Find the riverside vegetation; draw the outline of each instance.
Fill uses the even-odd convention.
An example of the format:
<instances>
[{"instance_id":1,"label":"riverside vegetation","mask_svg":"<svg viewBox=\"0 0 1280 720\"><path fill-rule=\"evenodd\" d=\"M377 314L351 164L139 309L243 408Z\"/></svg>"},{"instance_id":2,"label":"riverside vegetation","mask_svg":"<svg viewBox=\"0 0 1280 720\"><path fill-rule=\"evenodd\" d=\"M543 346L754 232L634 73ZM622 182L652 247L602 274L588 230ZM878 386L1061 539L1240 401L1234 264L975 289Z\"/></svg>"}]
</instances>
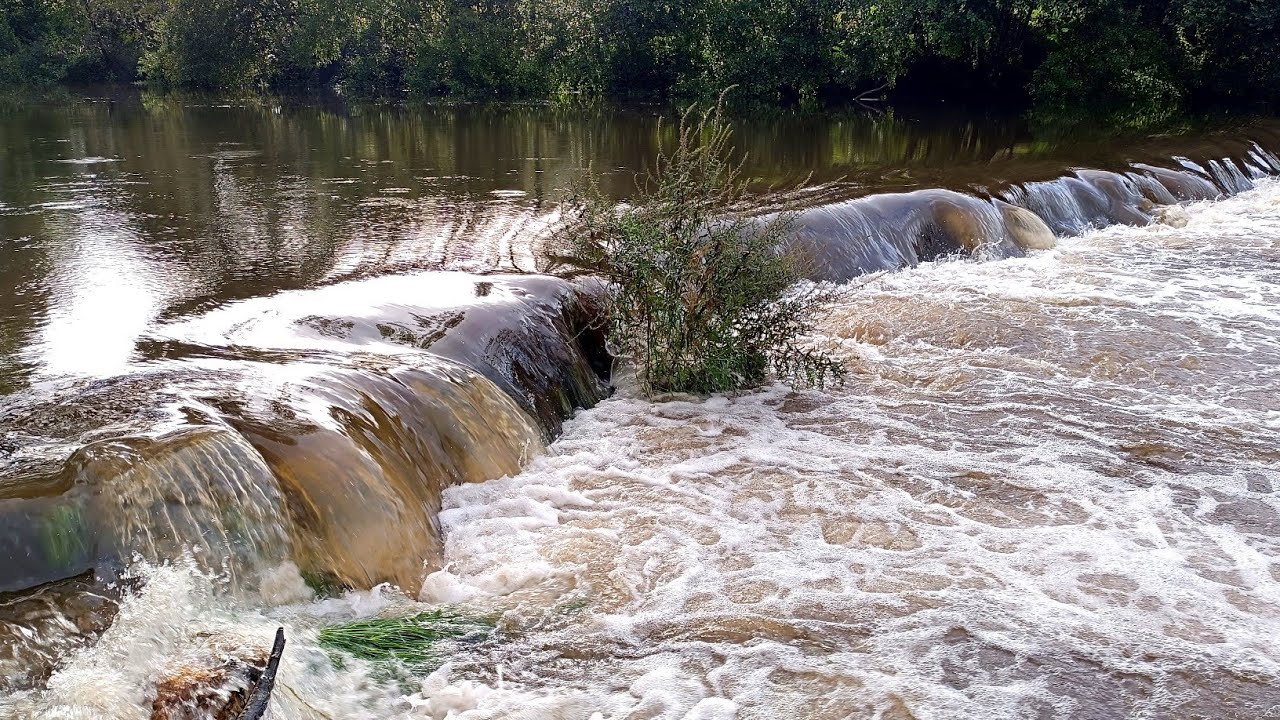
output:
<instances>
[{"instance_id":1,"label":"riverside vegetation","mask_svg":"<svg viewBox=\"0 0 1280 720\"><path fill-rule=\"evenodd\" d=\"M721 88L735 83L744 102L813 104L873 96L884 90L931 99L964 98L982 103L1034 101L1041 112L1077 116L1085 109L1112 125L1151 126L1186 110L1272 107L1280 97L1280 60L1273 49L1280 34L1280 3L1250 0L805 0L379 0L0 0L0 86L91 81L142 81L156 88L294 90L337 86L352 95L511 99L577 95L665 99L712 97Z\"/></svg>"},{"instance_id":2,"label":"riverside vegetation","mask_svg":"<svg viewBox=\"0 0 1280 720\"><path fill-rule=\"evenodd\" d=\"M681 117L674 149L658 153L654 170L637 183L637 192L630 203L619 207L601 192L591 176L570 194L563 207L566 223L545 252L545 270L571 276L587 274L602 278L609 288L606 313L612 354L633 361L642 387L649 394L672 392L711 393L759 386L773 370L779 377L800 384L820 384L844 376L841 364L802 343L828 293L795 285L802 276L797 255L784 249L794 216L784 212L762 220L746 211L747 186L729 143L732 131L722 109L727 90L716 104L704 110L692 105Z\"/></svg>"},{"instance_id":3,"label":"riverside vegetation","mask_svg":"<svg viewBox=\"0 0 1280 720\"><path fill-rule=\"evenodd\" d=\"M631 202L620 206L602 193L590 173L561 204L567 221L544 250L543 269L572 278L589 274L606 282L605 320L612 354L633 362L643 389L650 394L671 392L708 393L758 387L773 373L793 383L819 385L845 376L842 364L800 341L813 327L817 309L832 296L828 292L796 285L802 276L796 254L784 251L794 215L782 212L760 220L746 210L748 190L730 143L732 129L724 114L725 90L716 104L704 109L692 104L680 117L674 148L657 154L654 169L640 180ZM340 664L347 655L389 670L428 671L440 664L442 643L467 638L486 639L494 629L492 621L447 607L407 617L382 617L359 620L320 629L317 640Z\"/></svg>"}]
</instances>

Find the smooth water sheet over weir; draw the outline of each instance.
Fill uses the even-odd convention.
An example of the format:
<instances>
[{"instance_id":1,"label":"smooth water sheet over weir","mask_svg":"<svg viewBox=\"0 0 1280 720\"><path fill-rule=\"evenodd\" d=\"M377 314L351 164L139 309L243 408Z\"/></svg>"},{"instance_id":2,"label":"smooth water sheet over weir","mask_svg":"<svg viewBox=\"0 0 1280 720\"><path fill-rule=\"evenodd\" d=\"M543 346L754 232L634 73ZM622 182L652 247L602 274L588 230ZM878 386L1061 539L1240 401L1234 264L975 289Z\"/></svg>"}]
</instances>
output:
<instances>
[{"instance_id":1,"label":"smooth water sheet over weir","mask_svg":"<svg viewBox=\"0 0 1280 720\"><path fill-rule=\"evenodd\" d=\"M807 260L806 271L810 279L841 282L863 274L909 267L950 255L977 255L990 258L1018 257L1028 250L1044 249L1052 245L1052 236L1071 236L1111 225L1144 225L1156 221L1160 206L1226 197L1254 187L1252 179L1280 173L1280 160L1253 137L1202 151L1230 150L1234 156L1171 159L1168 168L1139 162L1122 171L1082 169L1055 179L1012 184L998 192L969 194L948 190L928 190L874 195L802 210L797 216L794 245ZM1253 131L1264 142L1280 146L1280 137L1265 127Z\"/></svg>"},{"instance_id":2,"label":"smooth water sheet over weir","mask_svg":"<svg viewBox=\"0 0 1280 720\"><path fill-rule=\"evenodd\" d=\"M109 580L136 556L158 563L191 553L210 570L226 572L236 593L260 591L282 563L295 564L309 583L328 586L367 588L385 581L412 588L441 559L437 516L444 487L513 474L542 448L573 409L593 405L604 392L602 346L590 323L594 291L549 278L423 273L345 283L249 301L160 328L142 346L148 360L128 375L95 382L90 392L74 381L53 397L17 398L3 415L7 437L23 437L27 451L0 488L0 516L7 531L0 560L0 592L22 591L89 572ZM0 633L20 644L24 628L63 625L67 619L53 607L0 625ZM79 631L97 632L106 614Z\"/></svg>"}]
</instances>

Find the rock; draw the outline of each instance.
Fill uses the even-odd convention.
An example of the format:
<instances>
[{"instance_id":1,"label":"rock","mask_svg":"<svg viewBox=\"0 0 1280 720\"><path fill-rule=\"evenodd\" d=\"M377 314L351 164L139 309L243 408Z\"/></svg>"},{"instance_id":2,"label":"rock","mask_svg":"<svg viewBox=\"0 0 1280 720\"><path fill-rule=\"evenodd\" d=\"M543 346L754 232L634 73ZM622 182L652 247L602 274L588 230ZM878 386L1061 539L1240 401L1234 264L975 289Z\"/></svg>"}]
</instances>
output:
<instances>
[{"instance_id":1,"label":"rock","mask_svg":"<svg viewBox=\"0 0 1280 720\"><path fill-rule=\"evenodd\" d=\"M242 657L227 657L221 665L202 668L183 667L156 683L156 698L152 704L151 720L237 720L247 705L250 695L261 679L267 663L267 653L265 649Z\"/></svg>"},{"instance_id":2,"label":"rock","mask_svg":"<svg viewBox=\"0 0 1280 720\"><path fill-rule=\"evenodd\" d=\"M934 211L937 222L948 242L971 251L988 240L989 233L984 232L980 219L970 209L962 205L939 200L933 203Z\"/></svg>"},{"instance_id":3,"label":"rock","mask_svg":"<svg viewBox=\"0 0 1280 720\"><path fill-rule=\"evenodd\" d=\"M1262 499L1244 498L1220 503L1209 515L1209 521L1230 525L1241 532L1263 534L1273 537L1280 536L1280 512Z\"/></svg>"},{"instance_id":4,"label":"rock","mask_svg":"<svg viewBox=\"0 0 1280 720\"><path fill-rule=\"evenodd\" d=\"M15 691L41 687L71 652L92 642L116 618L119 588L101 588L90 572L81 576L52 583L19 593L0 593L0 697Z\"/></svg>"}]
</instances>

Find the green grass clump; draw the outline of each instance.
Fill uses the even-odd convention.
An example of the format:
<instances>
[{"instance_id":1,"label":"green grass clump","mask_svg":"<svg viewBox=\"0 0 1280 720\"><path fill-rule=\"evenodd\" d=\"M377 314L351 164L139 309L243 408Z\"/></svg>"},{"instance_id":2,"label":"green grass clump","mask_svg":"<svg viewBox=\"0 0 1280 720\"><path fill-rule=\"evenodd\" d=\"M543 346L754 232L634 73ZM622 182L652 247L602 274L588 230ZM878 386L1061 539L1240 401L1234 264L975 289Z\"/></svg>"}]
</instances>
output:
<instances>
[{"instance_id":1,"label":"green grass clump","mask_svg":"<svg viewBox=\"0 0 1280 720\"><path fill-rule=\"evenodd\" d=\"M320 629L318 638L322 647L374 663L399 664L413 670L426 670L438 665L442 658L437 644L450 640L478 640L487 637L493 631L493 623L490 619L463 614L449 609L438 609L407 617L395 618L372 618Z\"/></svg>"},{"instance_id":2,"label":"green grass clump","mask_svg":"<svg viewBox=\"0 0 1280 720\"><path fill-rule=\"evenodd\" d=\"M54 507L45 518L45 523L41 529L41 538L46 560L57 567L68 567L87 558L89 550L86 540L86 530L84 516L78 507L67 505Z\"/></svg>"}]
</instances>

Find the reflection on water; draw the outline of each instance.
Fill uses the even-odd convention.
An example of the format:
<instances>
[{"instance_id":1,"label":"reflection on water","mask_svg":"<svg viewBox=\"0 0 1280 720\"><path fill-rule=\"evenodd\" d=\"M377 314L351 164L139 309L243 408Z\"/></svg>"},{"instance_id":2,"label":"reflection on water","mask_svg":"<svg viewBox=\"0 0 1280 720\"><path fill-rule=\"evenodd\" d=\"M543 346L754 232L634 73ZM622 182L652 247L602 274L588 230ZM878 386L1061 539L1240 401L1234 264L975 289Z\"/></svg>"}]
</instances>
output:
<instances>
[{"instance_id":1,"label":"reflection on water","mask_svg":"<svg viewBox=\"0 0 1280 720\"><path fill-rule=\"evenodd\" d=\"M47 297L47 318L37 337L18 354L28 365L37 368L37 376L89 375L122 371L133 354L135 343L163 308L172 291L167 285L172 282L162 266L145 256L127 225L128 220L108 213L72 213L67 224L68 241L50 247L51 272L46 282L58 290Z\"/></svg>"}]
</instances>

